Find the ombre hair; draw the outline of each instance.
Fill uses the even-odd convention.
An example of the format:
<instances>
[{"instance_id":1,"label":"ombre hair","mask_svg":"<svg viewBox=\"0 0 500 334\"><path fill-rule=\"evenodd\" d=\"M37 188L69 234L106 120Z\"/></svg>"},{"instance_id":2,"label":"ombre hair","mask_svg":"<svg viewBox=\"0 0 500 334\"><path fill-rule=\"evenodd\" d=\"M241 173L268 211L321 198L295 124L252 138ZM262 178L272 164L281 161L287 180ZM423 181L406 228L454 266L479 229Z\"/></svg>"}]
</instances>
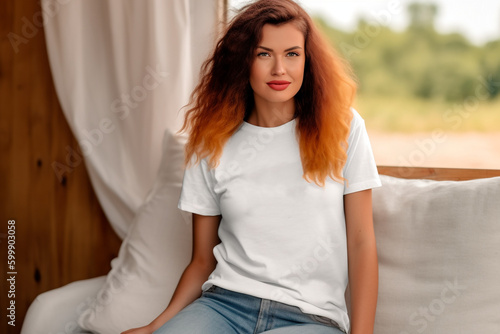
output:
<instances>
[{"instance_id":1,"label":"ombre hair","mask_svg":"<svg viewBox=\"0 0 500 334\"><path fill-rule=\"evenodd\" d=\"M328 176L339 182L344 181L342 171L347 159L347 144L352 116L351 106L357 88L348 64L343 61L316 27L308 14L298 4L291 0L260 0L243 7L231 22L223 35L217 43L212 55L202 66L200 82L193 92L181 131L189 130L189 137L186 146L185 165L189 164L193 154L196 154L196 163L207 156L208 167L213 168L218 165L225 144L249 115L254 105L253 94L249 81L251 66L254 58L254 54L262 35L262 29L265 24L280 25L292 22L305 36L305 65L303 82L299 92L294 96L295 106L296 128L305 180L323 187Z\"/></svg>"}]
</instances>

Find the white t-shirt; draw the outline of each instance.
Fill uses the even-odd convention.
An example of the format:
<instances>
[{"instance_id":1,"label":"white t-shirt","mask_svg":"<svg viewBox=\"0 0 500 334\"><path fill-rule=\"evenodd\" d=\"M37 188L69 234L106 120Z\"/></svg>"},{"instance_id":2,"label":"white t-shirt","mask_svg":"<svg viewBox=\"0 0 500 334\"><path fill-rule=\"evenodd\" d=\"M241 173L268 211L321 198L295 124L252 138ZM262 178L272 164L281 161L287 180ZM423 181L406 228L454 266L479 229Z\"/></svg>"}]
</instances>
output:
<instances>
[{"instance_id":1,"label":"white t-shirt","mask_svg":"<svg viewBox=\"0 0 500 334\"><path fill-rule=\"evenodd\" d=\"M223 215L218 232L221 242L213 251L218 265L201 288L205 290L214 284L226 289L299 307L303 312L327 317L337 322L344 330L349 331L349 322L345 300L345 291L348 280L346 234L343 200L345 194L381 186L363 119L354 109L348 144L348 158L342 174L349 182L344 185L327 177L324 189L313 182L309 183L302 177L303 171L295 129L296 119L277 127L260 127L244 122L226 144L217 168L209 170L206 159L185 171L178 209L203 215Z\"/></svg>"}]
</instances>

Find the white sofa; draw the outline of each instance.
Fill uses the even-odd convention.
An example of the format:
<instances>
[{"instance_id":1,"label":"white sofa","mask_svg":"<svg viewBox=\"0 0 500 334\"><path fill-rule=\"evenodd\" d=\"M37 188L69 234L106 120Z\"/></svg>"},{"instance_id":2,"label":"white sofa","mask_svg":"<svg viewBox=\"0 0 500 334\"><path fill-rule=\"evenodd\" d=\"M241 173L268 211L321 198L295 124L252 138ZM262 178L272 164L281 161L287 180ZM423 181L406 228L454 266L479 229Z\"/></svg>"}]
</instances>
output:
<instances>
[{"instance_id":1,"label":"white sofa","mask_svg":"<svg viewBox=\"0 0 500 334\"><path fill-rule=\"evenodd\" d=\"M376 333L393 334L431 333L435 334L476 333L500 333L500 215L500 177L463 181L404 180L382 175L383 187L374 191L374 221L376 233L380 276L378 305L376 319Z\"/></svg>"},{"instance_id":2,"label":"white sofa","mask_svg":"<svg viewBox=\"0 0 500 334\"><path fill-rule=\"evenodd\" d=\"M500 333L500 228L500 177L457 182L452 181L408 180L381 175L383 186L373 191L374 219L378 248L380 281L375 334L411 334ZM163 159L157 180L120 249L119 257L112 261L112 270L107 276L78 282L41 294L31 305L22 328L22 334L75 333L118 333L125 329L147 323L164 308L183 269L189 260L191 243L190 216L176 209L182 178L183 141L167 133L165 137Z\"/></svg>"},{"instance_id":3,"label":"white sofa","mask_svg":"<svg viewBox=\"0 0 500 334\"><path fill-rule=\"evenodd\" d=\"M74 282L59 288L40 294L31 304L26 314L22 327L21 333L57 334L68 333L90 333L80 327L77 322L80 315L90 304L93 298L98 292L105 282L106 276L102 276L95 278Z\"/></svg>"}]
</instances>

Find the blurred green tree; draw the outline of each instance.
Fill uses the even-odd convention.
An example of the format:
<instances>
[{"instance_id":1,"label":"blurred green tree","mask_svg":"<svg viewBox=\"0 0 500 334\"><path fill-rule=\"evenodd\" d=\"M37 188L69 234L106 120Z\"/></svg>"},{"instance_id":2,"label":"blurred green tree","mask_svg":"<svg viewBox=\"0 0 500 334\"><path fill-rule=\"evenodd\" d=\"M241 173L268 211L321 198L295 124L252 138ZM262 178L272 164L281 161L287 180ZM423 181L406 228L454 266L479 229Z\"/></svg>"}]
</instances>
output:
<instances>
[{"instance_id":1,"label":"blurred green tree","mask_svg":"<svg viewBox=\"0 0 500 334\"><path fill-rule=\"evenodd\" d=\"M434 30L434 25L435 19L438 13L438 8L435 4L429 3L422 3L416 2L408 5L407 9L410 19L409 29L415 29L422 30L420 29L430 30Z\"/></svg>"},{"instance_id":2,"label":"blurred green tree","mask_svg":"<svg viewBox=\"0 0 500 334\"><path fill-rule=\"evenodd\" d=\"M439 9L435 4L413 3L408 5L407 10L410 16L410 22L406 30L399 32L378 24L373 18L360 18L356 29L351 32L342 31L333 27L321 18L315 18L316 22L343 56L350 62L359 81L359 93L384 96L404 96L428 100L433 99L450 102L462 101L477 94L478 86L486 87L488 94L487 98L492 99L500 94L500 39L481 46L474 45L459 33L441 34L434 29L434 23Z\"/></svg>"}]
</instances>

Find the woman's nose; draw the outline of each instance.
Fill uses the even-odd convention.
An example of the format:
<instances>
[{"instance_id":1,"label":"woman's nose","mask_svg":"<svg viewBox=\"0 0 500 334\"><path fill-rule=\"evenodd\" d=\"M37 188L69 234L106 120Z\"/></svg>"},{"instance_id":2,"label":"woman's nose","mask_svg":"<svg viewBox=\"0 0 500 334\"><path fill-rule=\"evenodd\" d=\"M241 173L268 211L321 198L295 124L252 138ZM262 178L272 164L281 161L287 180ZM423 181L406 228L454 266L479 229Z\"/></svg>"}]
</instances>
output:
<instances>
[{"instance_id":1,"label":"woman's nose","mask_svg":"<svg viewBox=\"0 0 500 334\"><path fill-rule=\"evenodd\" d=\"M273 68L273 75L283 75L285 74L285 70L283 62L281 58L276 56Z\"/></svg>"}]
</instances>

